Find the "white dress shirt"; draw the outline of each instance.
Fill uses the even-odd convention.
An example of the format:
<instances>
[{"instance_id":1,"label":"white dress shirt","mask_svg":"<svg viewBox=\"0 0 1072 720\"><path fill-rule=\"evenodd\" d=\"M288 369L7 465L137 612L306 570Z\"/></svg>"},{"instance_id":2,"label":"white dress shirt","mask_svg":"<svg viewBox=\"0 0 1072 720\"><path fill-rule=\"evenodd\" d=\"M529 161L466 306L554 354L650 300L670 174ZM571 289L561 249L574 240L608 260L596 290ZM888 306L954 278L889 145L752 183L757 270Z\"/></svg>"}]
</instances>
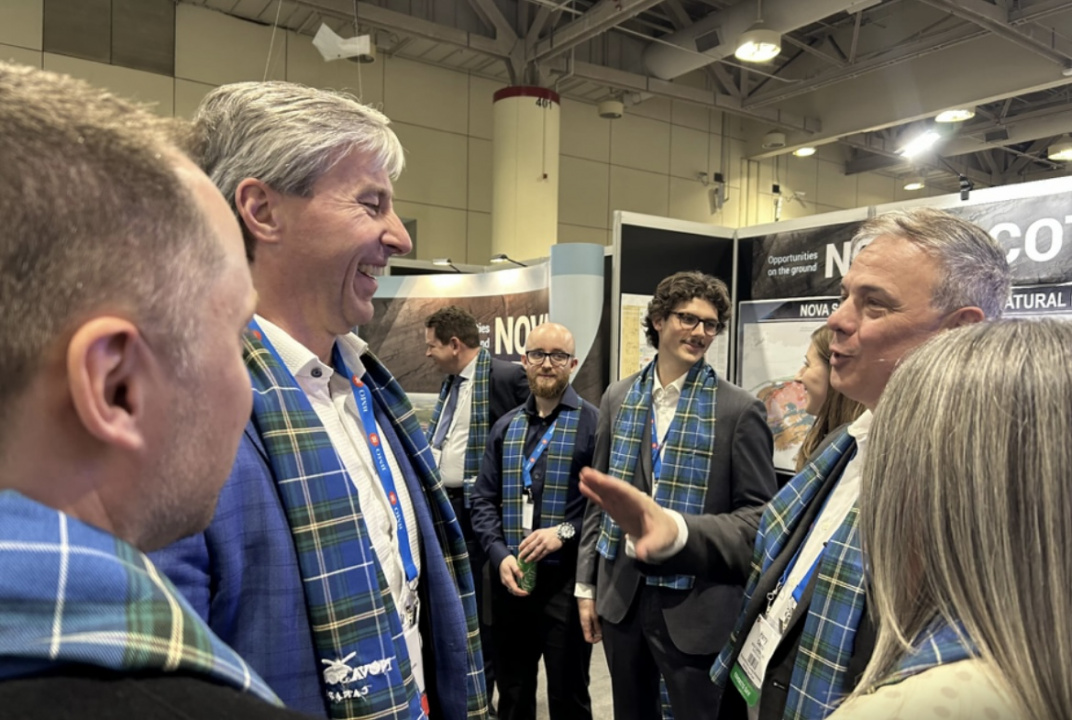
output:
<instances>
[{"instance_id":1,"label":"white dress shirt","mask_svg":"<svg viewBox=\"0 0 1072 720\"><path fill-rule=\"evenodd\" d=\"M447 431L441 450L439 461L440 474L445 487L455 488L463 486L465 463L472 413L473 381L478 355L457 375L466 379L465 382L457 383L453 391L459 394L453 420Z\"/></svg>"},{"instance_id":2,"label":"white dress shirt","mask_svg":"<svg viewBox=\"0 0 1072 720\"><path fill-rule=\"evenodd\" d=\"M361 511L373 546L401 617L405 623L403 609L408 593L394 515L375 468L364 430L349 381L279 327L257 315L256 320L307 397L329 437L357 491ZM390 444L382 444L392 475L408 533L411 555L420 572L419 531L407 486ZM347 365L355 376L363 377L366 372L360 357L368 348L365 342L351 334L338 337L336 341Z\"/></svg>"}]
</instances>

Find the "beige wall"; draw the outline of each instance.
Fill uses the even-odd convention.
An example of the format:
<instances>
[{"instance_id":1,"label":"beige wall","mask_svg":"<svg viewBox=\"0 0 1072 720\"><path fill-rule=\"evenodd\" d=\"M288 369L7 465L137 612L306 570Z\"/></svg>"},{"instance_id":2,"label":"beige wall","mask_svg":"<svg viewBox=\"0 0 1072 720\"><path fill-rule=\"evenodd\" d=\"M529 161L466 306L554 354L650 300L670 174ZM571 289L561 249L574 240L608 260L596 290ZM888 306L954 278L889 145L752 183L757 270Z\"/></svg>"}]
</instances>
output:
<instances>
[{"instance_id":1,"label":"beige wall","mask_svg":"<svg viewBox=\"0 0 1072 720\"><path fill-rule=\"evenodd\" d=\"M238 20L216 12L183 4L177 6L175 78L42 52L42 0L3 0L0 4L0 58L75 75L147 103L164 115L189 116L207 91L220 84L242 80L283 79L354 92L365 101L381 107L392 120L407 154L407 168L396 184L398 214L418 220L417 258L449 256L456 262L486 264L491 248L491 169L492 95L502 84L473 76L382 54L376 64L360 65L343 61L324 63L307 37ZM784 197L802 191L805 205L785 201L781 219L898 200L906 196L891 177L876 174L842 175L840 157L825 153L806 159L788 157L760 162L745 160L742 120L688 104L653 98L629 108L620 120L599 119L594 106L564 98L562 106L558 242L609 243L613 210L625 210L735 227L773 221L775 201L769 190L777 174ZM728 200L722 210L712 216L699 174L721 171L726 175Z\"/></svg>"}]
</instances>

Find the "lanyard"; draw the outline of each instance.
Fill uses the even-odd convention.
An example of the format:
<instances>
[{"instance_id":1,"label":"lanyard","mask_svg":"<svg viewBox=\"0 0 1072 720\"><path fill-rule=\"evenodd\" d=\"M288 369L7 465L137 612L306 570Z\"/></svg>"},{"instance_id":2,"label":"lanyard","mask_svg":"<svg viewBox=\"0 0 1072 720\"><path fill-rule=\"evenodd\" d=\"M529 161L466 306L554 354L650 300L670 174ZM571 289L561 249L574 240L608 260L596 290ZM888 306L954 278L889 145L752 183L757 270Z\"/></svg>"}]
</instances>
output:
<instances>
[{"instance_id":1,"label":"lanyard","mask_svg":"<svg viewBox=\"0 0 1072 720\"><path fill-rule=\"evenodd\" d=\"M823 547L801 580L792 591L792 597L795 603L799 604L801 598L810 581L812 576L822 559L828 543L824 542ZM815 529L815 522L809 531L786 567L773 594L774 597L783 589L803 550L810 539L811 534ZM815 517L816 522L821 518L827 507L830 497L828 496L824 501L819 513Z\"/></svg>"},{"instance_id":2,"label":"lanyard","mask_svg":"<svg viewBox=\"0 0 1072 720\"><path fill-rule=\"evenodd\" d=\"M540 457L547 448L554 431L557 424L557 418L545 433L533 452L527 459L523 465L522 474L525 492L531 497L532 492L531 489L532 482L531 471Z\"/></svg>"},{"instance_id":3,"label":"lanyard","mask_svg":"<svg viewBox=\"0 0 1072 720\"><path fill-rule=\"evenodd\" d=\"M374 465L396 521L397 537L407 581L411 583L417 579L418 574L411 550L408 531L397 494L393 474L387 460L378 431L372 404L372 397L367 385L352 373L347 366L336 342L333 348L333 363L337 372L342 373L350 382L368 444L368 448L374 460Z\"/></svg>"},{"instance_id":4,"label":"lanyard","mask_svg":"<svg viewBox=\"0 0 1072 720\"><path fill-rule=\"evenodd\" d=\"M651 437L652 453L653 481L658 481L660 477L662 464L661 454L670 433L670 427L668 427L661 444L658 440L656 431L655 412L653 407L651 423Z\"/></svg>"}]
</instances>

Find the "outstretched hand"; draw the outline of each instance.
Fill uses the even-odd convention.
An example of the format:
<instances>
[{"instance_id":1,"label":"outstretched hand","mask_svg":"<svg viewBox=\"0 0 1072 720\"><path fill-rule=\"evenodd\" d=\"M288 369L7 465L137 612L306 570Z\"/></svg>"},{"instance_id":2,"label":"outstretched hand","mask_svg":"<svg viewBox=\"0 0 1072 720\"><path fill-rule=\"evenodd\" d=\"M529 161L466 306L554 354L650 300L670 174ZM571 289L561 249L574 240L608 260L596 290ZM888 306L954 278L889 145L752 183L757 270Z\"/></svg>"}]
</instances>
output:
<instances>
[{"instance_id":1,"label":"outstretched hand","mask_svg":"<svg viewBox=\"0 0 1072 720\"><path fill-rule=\"evenodd\" d=\"M649 496L627 483L607 475L587 466L580 472L580 489L583 494L602 508L633 540L637 558L642 561L649 561L651 557L670 548L678 537L678 526L671 516Z\"/></svg>"}]
</instances>

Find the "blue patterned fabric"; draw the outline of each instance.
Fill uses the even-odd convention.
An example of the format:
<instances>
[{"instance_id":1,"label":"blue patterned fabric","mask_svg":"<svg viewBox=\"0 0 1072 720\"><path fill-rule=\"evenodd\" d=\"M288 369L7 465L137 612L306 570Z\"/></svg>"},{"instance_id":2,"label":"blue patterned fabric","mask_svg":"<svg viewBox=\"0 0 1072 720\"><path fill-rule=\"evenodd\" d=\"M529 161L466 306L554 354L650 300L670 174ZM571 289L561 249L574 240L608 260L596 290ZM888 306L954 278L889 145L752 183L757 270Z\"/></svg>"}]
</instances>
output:
<instances>
[{"instance_id":1,"label":"blue patterned fabric","mask_svg":"<svg viewBox=\"0 0 1072 720\"><path fill-rule=\"evenodd\" d=\"M554 432L546 451L546 468L543 489L540 501L540 526L544 528L557 526L563 522L570 480L570 470L576 439L580 410L562 406L558 415ZM528 417L526 412L518 412L511 421L504 436L503 451L502 517L504 538L511 552L516 554L522 538L522 494L523 488L522 467L525 462L524 447L528 426Z\"/></svg>"},{"instance_id":2,"label":"blue patterned fabric","mask_svg":"<svg viewBox=\"0 0 1072 720\"><path fill-rule=\"evenodd\" d=\"M716 393L718 385L717 373L701 358L688 372L663 449L661 475L655 483L654 499L660 506L685 514L702 513L707 492L715 438ZM640 456L641 442L649 442L648 435L657 357L639 375L626 394L615 420L608 472L613 477L627 480L633 477ZM621 542L620 526L607 513L603 513L596 550L606 559L613 561L617 556ZM692 575L648 576L646 584L679 589L691 589L695 580Z\"/></svg>"},{"instance_id":3,"label":"blue patterned fabric","mask_svg":"<svg viewBox=\"0 0 1072 720\"><path fill-rule=\"evenodd\" d=\"M145 555L112 535L9 490L0 492L0 678L32 676L66 664L87 664L118 671L139 672L153 671L186 673L229 686L277 705L282 704L260 677L195 614L186 601Z\"/></svg>"},{"instance_id":4,"label":"blue patterned fabric","mask_svg":"<svg viewBox=\"0 0 1072 720\"><path fill-rule=\"evenodd\" d=\"M828 543L816 571L818 576L808 610L795 662L783 718L787 720L820 720L830 714L842 698L849 693L847 671L865 604L865 583L864 564L858 528L858 509L854 506ZM824 452L796 476L771 500L761 519L755 543L751 575L746 587L742 608L747 608L761 576L780 555L809 506L833 470L855 447L855 441L846 429L841 431ZM746 615L742 612L728 642L711 669L712 681L726 689L737 643L751 628L745 627Z\"/></svg>"},{"instance_id":5,"label":"blue patterned fabric","mask_svg":"<svg viewBox=\"0 0 1072 720\"><path fill-rule=\"evenodd\" d=\"M962 628L958 629L938 618L912 642L913 650L901 658L891 674L880 681L879 686L892 685L937 666L949 664L978 657L979 655L974 645L964 633Z\"/></svg>"},{"instance_id":6,"label":"blue patterned fabric","mask_svg":"<svg viewBox=\"0 0 1072 720\"><path fill-rule=\"evenodd\" d=\"M330 718L380 717L411 720L424 717L394 601L367 533L357 494L332 443L301 388L255 333L247 335L246 361L254 384L254 422L263 440L293 536L317 653L322 663ZM482 657L477 636L475 598L463 538L433 462L431 453L408 399L389 372L368 352L361 357L366 370L362 378L374 398L378 417L385 414L389 425L379 429L397 440L396 455L403 454L418 475L435 519L435 533L466 615L468 671L466 675L468 717L482 717L486 707Z\"/></svg>"}]
</instances>

